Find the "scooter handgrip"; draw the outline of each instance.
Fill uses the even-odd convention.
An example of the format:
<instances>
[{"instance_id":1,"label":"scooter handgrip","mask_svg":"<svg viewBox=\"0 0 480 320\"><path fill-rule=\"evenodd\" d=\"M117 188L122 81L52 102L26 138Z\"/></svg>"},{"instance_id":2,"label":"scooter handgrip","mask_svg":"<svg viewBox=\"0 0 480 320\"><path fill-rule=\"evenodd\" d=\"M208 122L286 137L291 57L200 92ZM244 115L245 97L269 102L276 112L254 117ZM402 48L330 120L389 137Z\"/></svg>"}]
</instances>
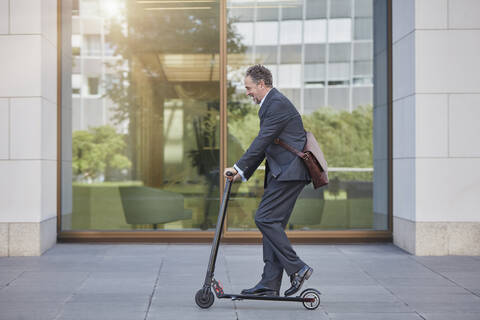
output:
<instances>
[{"instance_id":1,"label":"scooter handgrip","mask_svg":"<svg viewBox=\"0 0 480 320\"><path fill-rule=\"evenodd\" d=\"M228 171L226 173L227 176L234 176L234 174L232 172Z\"/></svg>"}]
</instances>

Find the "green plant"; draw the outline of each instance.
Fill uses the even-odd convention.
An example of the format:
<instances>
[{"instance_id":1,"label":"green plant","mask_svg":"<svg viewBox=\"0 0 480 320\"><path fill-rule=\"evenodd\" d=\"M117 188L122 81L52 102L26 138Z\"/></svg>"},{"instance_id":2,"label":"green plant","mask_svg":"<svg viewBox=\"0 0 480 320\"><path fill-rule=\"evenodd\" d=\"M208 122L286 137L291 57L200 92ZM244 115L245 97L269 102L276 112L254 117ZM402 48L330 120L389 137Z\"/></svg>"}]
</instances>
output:
<instances>
[{"instance_id":1,"label":"green plant","mask_svg":"<svg viewBox=\"0 0 480 320\"><path fill-rule=\"evenodd\" d=\"M106 180L108 180L108 173L113 169L121 170L131 168L131 161L124 155L126 144L124 140L124 135L117 133L113 127L109 126L92 127L87 131L83 130L73 132L72 143L72 163L74 175L80 180L95 180L102 174L106 176Z\"/></svg>"},{"instance_id":2,"label":"green plant","mask_svg":"<svg viewBox=\"0 0 480 320\"><path fill-rule=\"evenodd\" d=\"M371 105L367 105L358 108L351 112L345 111L338 111L328 107L320 108L312 114L303 116L303 120L305 128L313 133L321 146L330 167L340 167L373 168L373 109ZM372 172L336 172L329 178L337 177L341 180L372 180Z\"/></svg>"}]
</instances>

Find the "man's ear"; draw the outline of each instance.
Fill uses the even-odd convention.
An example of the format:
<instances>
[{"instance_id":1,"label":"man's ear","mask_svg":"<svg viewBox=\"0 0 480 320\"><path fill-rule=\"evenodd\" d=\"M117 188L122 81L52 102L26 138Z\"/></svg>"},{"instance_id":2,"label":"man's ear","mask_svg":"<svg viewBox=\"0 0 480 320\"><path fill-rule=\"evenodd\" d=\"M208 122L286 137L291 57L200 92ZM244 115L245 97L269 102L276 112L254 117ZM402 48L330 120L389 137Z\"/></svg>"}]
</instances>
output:
<instances>
[{"instance_id":1,"label":"man's ear","mask_svg":"<svg viewBox=\"0 0 480 320\"><path fill-rule=\"evenodd\" d=\"M260 80L259 83L259 85L263 88L267 87L266 86L264 80Z\"/></svg>"}]
</instances>

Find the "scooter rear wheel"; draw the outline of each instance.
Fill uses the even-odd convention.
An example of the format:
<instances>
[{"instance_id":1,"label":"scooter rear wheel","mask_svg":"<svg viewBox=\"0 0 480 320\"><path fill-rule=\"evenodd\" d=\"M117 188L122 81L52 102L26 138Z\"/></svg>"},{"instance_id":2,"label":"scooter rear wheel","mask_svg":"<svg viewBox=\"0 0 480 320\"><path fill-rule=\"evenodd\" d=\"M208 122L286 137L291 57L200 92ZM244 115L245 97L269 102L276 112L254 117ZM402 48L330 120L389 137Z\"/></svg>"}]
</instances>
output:
<instances>
[{"instance_id":1,"label":"scooter rear wheel","mask_svg":"<svg viewBox=\"0 0 480 320\"><path fill-rule=\"evenodd\" d=\"M204 292L204 291L205 290L202 289L198 290L195 296L195 301L197 305L201 308L206 309L212 306L214 302L214 294L213 294L210 289L205 297Z\"/></svg>"},{"instance_id":2,"label":"scooter rear wheel","mask_svg":"<svg viewBox=\"0 0 480 320\"><path fill-rule=\"evenodd\" d=\"M320 304L320 293L318 290L314 289L307 289L302 292L300 296L303 298L310 298L315 300L311 302L302 302L304 307L309 310L313 310L317 309Z\"/></svg>"}]
</instances>

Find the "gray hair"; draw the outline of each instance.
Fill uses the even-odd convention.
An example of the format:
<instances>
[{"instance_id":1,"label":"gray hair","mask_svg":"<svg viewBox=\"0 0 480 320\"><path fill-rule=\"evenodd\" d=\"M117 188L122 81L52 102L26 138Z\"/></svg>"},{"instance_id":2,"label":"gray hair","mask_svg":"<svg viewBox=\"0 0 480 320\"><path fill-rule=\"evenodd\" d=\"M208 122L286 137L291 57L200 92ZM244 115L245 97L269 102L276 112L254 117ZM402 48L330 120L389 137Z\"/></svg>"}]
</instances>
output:
<instances>
[{"instance_id":1,"label":"gray hair","mask_svg":"<svg viewBox=\"0 0 480 320\"><path fill-rule=\"evenodd\" d=\"M253 66L249 67L246 73L246 77L250 76L253 81L254 81L257 85L262 79L267 87L272 87L273 80L272 79L272 75L269 69L262 65L258 64Z\"/></svg>"}]
</instances>

